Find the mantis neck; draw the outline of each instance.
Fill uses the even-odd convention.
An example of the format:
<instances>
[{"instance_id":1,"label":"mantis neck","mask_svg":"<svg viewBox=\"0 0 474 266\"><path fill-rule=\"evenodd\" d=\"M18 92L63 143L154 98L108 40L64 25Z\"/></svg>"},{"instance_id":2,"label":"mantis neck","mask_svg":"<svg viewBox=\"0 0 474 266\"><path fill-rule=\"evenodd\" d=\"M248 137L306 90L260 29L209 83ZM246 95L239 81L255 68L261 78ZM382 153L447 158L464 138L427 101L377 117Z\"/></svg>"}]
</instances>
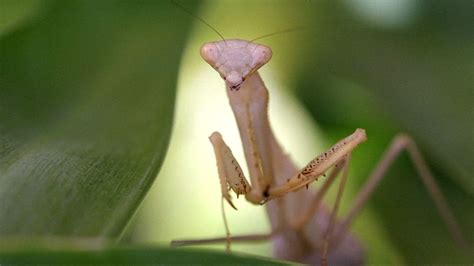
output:
<instances>
[{"instance_id":1,"label":"mantis neck","mask_svg":"<svg viewBox=\"0 0 474 266\"><path fill-rule=\"evenodd\" d=\"M285 157L274 136L271 130L268 115L268 103L269 99L268 92L258 72L255 72L253 75L249 76L238 91L227 90L228 97L238 126L250 175L252 185L258 190L263 191L269 186L277 183L279 178L279 172L274 170L274 158ZM291 163L288 159L286 164Z\"/></svg>"},{"instance_id":2,"label":"mantis neck","mask_svg":"<svg viewBox=\"0 0 474 266\"><path fill-rule=\"evenodd\" d=\"M264 193L271 186L282 183L289 177L296 173L297 169L295 165L283 151L277 141L270 127L268 116L268 104L269 100L268 91L258 72L255 72L253 75L249 76L238 91L227 90L228 97L238 126L249 171L250 179L254 190ZM285 209L282 200L278 199L270 201L266 205L270 219L273 228L276 228L286 223ZM300 193L291 193L295 196ZM260 197L264 195L256 195Z\"/></svg>"}]
</instances>

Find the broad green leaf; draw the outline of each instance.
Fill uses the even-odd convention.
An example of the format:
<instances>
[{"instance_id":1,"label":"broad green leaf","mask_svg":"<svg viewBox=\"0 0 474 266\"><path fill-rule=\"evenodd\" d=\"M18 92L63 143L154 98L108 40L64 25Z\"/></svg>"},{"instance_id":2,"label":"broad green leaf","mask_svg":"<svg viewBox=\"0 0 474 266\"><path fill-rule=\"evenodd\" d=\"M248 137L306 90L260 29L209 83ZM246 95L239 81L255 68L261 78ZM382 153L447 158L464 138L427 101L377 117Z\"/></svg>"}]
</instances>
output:
<instances>
[{"instance_id":1,"label":"broad green leaf","mask_svg":"<svg viewBox=\"0 0 474 266\"><path fill-rule=\"evenodd\" d=\"M24 248L20 250L3 252L0 253L0 263L5 264L80 264L84 263L91 264L172 264L226 264L230 263L237 264L244 264L287 265L287 263L266 258L246 255L237 253L229 254L223 252L211 251L200 249L179 249L152 247L118 247L93 250L67 249L63 248L59 249Z\"/></svg>"},{"instance_id":2,"label":"broad green leaf","mask_svg":"<svg viewBox=\"0 0 474 266\"><path fill-rule=\"evenodd\" d=\"M0 37L0 235L61 235L118 237L155 179L166 151L172 123L178 65L190 20L186 17L175 21L175 16L181 11L167 1L45 1L39 19Z\"/></svg>"},{"instance_id":3,"label":"broad green leaf","mask_svg":"<svg viewBox=\"0 0 474 266\"><path fill-rule=\"evenodd\" d=\"M5 34L29 23L27 22L32 22L36 15L40 12L41 8L42 0L24 0L20 1L14 0L0 0L0 36Z\"/></svg>"}]
</instances>

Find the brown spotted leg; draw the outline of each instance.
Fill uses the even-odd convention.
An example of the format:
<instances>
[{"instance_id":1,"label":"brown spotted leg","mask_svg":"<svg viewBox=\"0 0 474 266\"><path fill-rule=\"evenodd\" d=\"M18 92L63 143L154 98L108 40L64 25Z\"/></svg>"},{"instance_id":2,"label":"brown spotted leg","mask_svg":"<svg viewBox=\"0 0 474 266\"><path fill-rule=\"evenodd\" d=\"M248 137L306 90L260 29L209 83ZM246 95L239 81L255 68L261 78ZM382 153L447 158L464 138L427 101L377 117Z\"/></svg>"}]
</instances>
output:
<instances>
[{"instance_id":1,"label":"brown spotted leg","mask_svg":"<svg viewBox=\"0 0 474 266\"><path fill-rule=\"evenodd\" d=\"M319 190L315 193L313 197L310 201L310 204L305 212L292 223L292 227L296 230L302 229L305 225L309 223L312 218L316 213L318 209L321 204L324 197L340 172L345 166L347 162L346 158L342 158L341 161L336 164L331 172Z\"/></svg>"},{"instance_id":2,"label":"brown spotted leg","mask_svg":"<svg viewBox=\"0 0 474 266\"><path fill-rule=\"evenodd\" d=\"M229 192L231 189L235 192L237 196L240 194L245 194L251 191L250 185L243 174L240 166L229 148L224 141L221 134L218 132L213 132L209 138L213 146L221 188L221 193L223 198L235 209L236 209L235 205L232 202Z\"/></svg>"},{"instance_id":3,"label":"brown spotted leg","mask_svg":"<svg viewBox=\"0 0 474 266\"><path fill-rule=\"evenodd\" d=\"M288 193L299 189L306 186L310 183L315 181L327 171L336 165L355 149L359 144L367 140L365 130L361 129L356 129L355 132L339 141L326 151L311 161L297 174L287 179L287 181L282 184L274 186L269 189L267 200L274 198L283 196Z\"/></svg>"}]
</instances>

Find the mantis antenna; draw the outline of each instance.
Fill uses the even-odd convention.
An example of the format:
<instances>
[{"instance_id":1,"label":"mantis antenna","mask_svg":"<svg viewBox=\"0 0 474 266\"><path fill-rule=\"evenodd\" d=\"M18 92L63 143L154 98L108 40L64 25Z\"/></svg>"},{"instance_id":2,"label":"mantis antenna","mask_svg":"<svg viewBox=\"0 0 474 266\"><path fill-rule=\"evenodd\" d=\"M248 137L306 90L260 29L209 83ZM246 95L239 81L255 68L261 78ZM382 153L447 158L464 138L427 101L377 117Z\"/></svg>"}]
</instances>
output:
<instances>
[{"instance_id":1,"label":"mantis antenna","mask_svg":"<svg viewBox=\"0 0 474 266\"><path fill-rule=\"evenodd\" d=\"M227 42L226 41L222 34L215 28L207 22L202 18L194 14L182 5L174 0L171 0L171 4L172 3L179 8L188 14L210 28L212 30L225 42Z\"/></svg>"},{"instance_id":2,"label":"mantis antenna","mask_svg":"<svg viewBox=\"0 0 474 266\"><path fill-rule=\"evenodd\" d=\"M303 30L307 30L310 28L306 26L297 26L291 28L285 29L267 34L257 37L249 41L249 43L251 43L257 40L258 40L269 37L285 33L288 33Z\"/></svg>"}]
</instances>

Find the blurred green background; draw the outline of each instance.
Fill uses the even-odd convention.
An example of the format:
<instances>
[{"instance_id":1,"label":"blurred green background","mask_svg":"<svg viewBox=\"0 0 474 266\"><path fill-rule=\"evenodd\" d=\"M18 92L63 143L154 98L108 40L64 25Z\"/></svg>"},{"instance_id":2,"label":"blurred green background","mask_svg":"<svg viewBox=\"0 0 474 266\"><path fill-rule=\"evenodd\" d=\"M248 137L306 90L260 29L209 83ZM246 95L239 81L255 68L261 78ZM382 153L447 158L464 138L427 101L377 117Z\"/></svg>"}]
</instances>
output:
<instances>
[{"instance_id":1,"label":"blurred green background","mask_svg":"<svg viewBox=\"0 0 474 266\"><path fill-rule=\"evenodd\" d=\"M232 114L228 105L222 80L199 56L199 47L205 42L220 39L210 29L168 1L94 1L0 0L0 236L0 251L8 249L17 237L80 237L110 239L124 245L147 244L166 246L173 239L221 236L225 233L221 220L219 187L212 150L207 138L213 131L220 131L242 165L244 160ZM287 28L306 26L305 30L273 36L258 41L273 48L273 60L260 71L270 91L270 118L277 137L298 165L303 165L334 142L359 127L366 128L369 140L355 152L341 212L345 211L390 140L399 132L410 133L421 148L469 241L474 241L473 123L474 7L469 1L383 0L298 1L294 0L230 1L193 1L181 0L181 4L216 28L227 38L250 39ZM464 263L473 261L472 255L459 250L450 237L407 157L402 155L355 223L353 230L365 245L369 263ZM232 234L263 233L269 231L264 209L239 199L236 203L239 211L227 210ZM271 257L271 244L233 245L234 250ZM184 254L195 261L200 256L197 252ZM223 244L206 247L223 251ZM22 244L14 246L21 253Z\"/></svg>"}]
</instances>

